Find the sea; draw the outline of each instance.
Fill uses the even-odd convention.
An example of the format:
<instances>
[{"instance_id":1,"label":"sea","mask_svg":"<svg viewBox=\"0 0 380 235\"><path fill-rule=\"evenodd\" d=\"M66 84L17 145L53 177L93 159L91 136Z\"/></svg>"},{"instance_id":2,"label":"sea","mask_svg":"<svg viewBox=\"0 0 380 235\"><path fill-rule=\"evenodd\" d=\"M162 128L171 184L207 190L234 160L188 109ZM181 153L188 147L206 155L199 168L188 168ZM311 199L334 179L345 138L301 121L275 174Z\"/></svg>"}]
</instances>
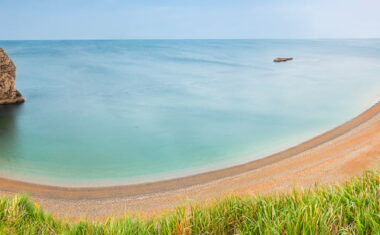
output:
<instances>
[{"instance_id":1,"label":"sea","mask_svg":"<svg viewBox=\"0 0 380 235\"><path fill-rule=\"evenodd\" d=\"M224 168L256 160L298 144L350 120L380 100L380 39L288 40L253 40L84 40L62 41L0 41L0 48L4 48L17 67L16 88L26 97L26 103L19 105L0 106L0 177L47 185L81 187L137 184L181 177ZM282 63L273 63L274 57L294 57L294 60Z\"/></svg>"}]
</instances>

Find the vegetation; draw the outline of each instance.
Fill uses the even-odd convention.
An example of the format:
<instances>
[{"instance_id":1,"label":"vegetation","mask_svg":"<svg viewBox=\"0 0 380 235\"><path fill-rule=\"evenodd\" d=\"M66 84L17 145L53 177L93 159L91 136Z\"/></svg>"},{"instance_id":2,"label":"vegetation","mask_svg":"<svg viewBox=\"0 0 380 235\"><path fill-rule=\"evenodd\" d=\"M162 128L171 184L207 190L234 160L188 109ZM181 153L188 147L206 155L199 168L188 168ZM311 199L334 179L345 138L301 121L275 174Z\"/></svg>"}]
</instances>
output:
<instances>
[{"instance_id":1,"label":"vegetation","mask_svg":"<svg viewBox=\"0 0 380 235\"><path fill-rule=\"evenodd\" d=\"M110 219L102 223L84 222L72 223L58 220L44 213L37 204L33 204L26 196L17 196L12 199L8 198L0 198L0 234L7 234L332 234L380 234L380 174L375 172L366 172L362 177L354 178L341 186L327 187L317 187L312 190L301 192L294 191L289 194L274 195L262 197L241 197L231 196L204 207L197 205L192 205L187 209L179 207L175 213L165 215L148 220L136 220L128 217L122 220L116 220Z\"/></svg>"}]
</instances>

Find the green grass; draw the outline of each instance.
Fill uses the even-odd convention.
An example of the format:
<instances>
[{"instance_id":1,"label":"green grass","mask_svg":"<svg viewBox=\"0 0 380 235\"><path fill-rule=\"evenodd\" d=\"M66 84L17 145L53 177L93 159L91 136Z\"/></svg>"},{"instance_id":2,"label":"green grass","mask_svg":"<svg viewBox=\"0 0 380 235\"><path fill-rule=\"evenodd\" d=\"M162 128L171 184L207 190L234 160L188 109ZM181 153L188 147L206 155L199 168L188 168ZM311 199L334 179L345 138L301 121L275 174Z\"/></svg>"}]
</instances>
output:
<instances>
[{"instance_id":1,"label":"green grass","mask_svg":"<svg viewBox=\"0 0 380 235\"><path fill-rule=\"evenodd\" d=\"M71 223L55 219L42 211L38 205L34 204L25 196L17 196L13 198L0 198L0 234L333 234L380 234L380 174L375 172L366 172L362 177L352 179L343 185L330 187L320 187L300 193L295 190L289 194L254 197L255 196L243 197L231 196L204 207L193 204L187 209L179 207L175 213L168 214L148 220L140 220L127 217L121 220L110 219L102 223L86 222Z\"/></svg>"}]
</instances>

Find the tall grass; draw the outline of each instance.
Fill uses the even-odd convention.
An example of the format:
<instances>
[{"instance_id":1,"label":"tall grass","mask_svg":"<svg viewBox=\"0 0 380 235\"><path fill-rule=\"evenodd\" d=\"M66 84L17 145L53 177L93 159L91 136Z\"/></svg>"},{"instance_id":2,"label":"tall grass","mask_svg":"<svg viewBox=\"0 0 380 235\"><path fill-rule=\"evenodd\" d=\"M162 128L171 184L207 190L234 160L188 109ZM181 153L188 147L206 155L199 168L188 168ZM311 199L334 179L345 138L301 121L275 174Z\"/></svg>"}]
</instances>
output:
<instances>
[{"instance_id":1,"label":"tall grass","mask_svg":"<svg viewBox=\"0 0 380 235\"><path fill-rule=\"evenodd\" d=\"M178 208L176 212L147 220L139 220L128 217L121 220L109 219L103 223L86 222L72 223L58 220L44 213L38 205L33 203L25 196L16 196L12 198L0 198L0 234L7 234L380 234L380 174L375 172L366 172L362 177L352 179L343 185L330 187L319 187L303 192L294 191L288 194L265 196L253 196L243 197L231 196L204 207L194 204L188 209Z\"/></svg>"}]
</instances>

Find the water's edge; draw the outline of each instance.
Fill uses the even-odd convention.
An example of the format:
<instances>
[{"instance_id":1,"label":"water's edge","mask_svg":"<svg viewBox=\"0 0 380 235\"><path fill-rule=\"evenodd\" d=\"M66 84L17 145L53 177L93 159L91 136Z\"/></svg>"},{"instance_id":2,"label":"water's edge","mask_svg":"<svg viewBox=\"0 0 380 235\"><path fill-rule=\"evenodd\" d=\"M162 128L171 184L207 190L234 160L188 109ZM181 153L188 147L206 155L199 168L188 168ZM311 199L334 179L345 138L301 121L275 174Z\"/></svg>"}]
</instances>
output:
<instances>
[{"instance_id":1,"label":"water's edge","mask_svg":"<svg viewBox=\"0 0 380 235\"><path fill-rule=\"evenodd\" d=\"M109 197L110 194L112 197L125 196L132 196L146 194L156 193L203 184L223 178L232 176L257 169L277 162L291 157L321 145L341 136L380 114L380 102L378 102L367 110L351 120L337 127L307 141L283 151L266 157L261 159L252 161L247 163L222 169L184 177L154 182L127 185L96 187L68 187L48 185L39 184L25 181L19 181L2 177L0 179L0 185L2 185L2 191L18 192L21 188L28 191L35 190L40 190L40 192L47 193L59 198L60 197L76 199L86 198L87 199L96 199Z\"/></svg>"}]
</instances>

